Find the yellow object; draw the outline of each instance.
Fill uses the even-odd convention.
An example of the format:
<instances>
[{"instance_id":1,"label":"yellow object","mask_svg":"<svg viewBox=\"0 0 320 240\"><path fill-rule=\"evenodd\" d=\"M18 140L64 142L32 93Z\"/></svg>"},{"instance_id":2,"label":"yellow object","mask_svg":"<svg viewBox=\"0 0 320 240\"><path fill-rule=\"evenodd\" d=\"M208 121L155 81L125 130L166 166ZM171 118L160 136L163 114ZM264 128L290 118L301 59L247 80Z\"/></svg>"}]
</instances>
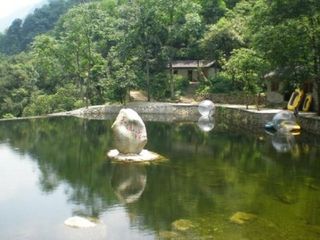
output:
<instances>
[{"instance_id":1,"label":"yellow object","mask_svg":"<svg viewBox=\"0 0 320 240\"><path fill-rule=\"evenodd\" d=\"M280 124L280 128L286 129L286 131L290 132L294 135L299 135L301 130L301 127L297 124L295 122L289 121L282 121Z\"/></svg>"},{"instance_id":2,"label":"yellow object","mask_svg":"<svg viewBox=\"0 0 320 240\"><path fill-rule=\"evenodd\" d=\"M298 108L302 100L303 94L303 90L299 89L296 89L292 94L289 101L287 106L288 110L294 111L297 107Z\"/></svg>"},{"instance_id":3,"label":"yellow object","mask_svg":"<svg viewBox=\"0 0 320 240\"><path fill-rule=\"evenodd\" d=\"M302 111L306 112L310 110L311 105L312 101L312 94L309 93L308 95L307 93L303 103L302 110Z\"/></svg>"}]
</instances>

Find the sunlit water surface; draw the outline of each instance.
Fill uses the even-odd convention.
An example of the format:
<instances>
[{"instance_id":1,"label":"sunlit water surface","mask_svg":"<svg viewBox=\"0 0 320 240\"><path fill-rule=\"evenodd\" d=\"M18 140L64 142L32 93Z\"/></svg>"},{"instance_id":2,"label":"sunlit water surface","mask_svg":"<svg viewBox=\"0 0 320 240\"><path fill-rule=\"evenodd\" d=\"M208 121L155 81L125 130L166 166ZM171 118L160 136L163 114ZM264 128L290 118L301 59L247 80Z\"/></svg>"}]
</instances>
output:
<instances>
[{"instance_id":1,"label":"sunlit water surface","mask_svg":"<svg viewBox=\"0 0 320 240\"><path fill-rule=\"evenodd\" d=\"M303 135L292 138L277 136L270 136L263 132L256 134L239 131L218 121L211 132L202 132L196 123L170 123L146 122L149 141L146 148L167 157L168 161L150 165L118 164L108 161L106 154L112 147L112 136L110 130L112 120L90 120L71 118L52 118L46 119L0 122L0 239L30 239L34 240L55 239L194 239L238 240L247 239L257 240L320 239L320 150L318 137ZM100 223L94 228L81 229L69 228L63 224L66 219L75 215L99 219ZM229 220L236 212L243 212L254 216L240 224Z\"/></svg>"}]
</instances>

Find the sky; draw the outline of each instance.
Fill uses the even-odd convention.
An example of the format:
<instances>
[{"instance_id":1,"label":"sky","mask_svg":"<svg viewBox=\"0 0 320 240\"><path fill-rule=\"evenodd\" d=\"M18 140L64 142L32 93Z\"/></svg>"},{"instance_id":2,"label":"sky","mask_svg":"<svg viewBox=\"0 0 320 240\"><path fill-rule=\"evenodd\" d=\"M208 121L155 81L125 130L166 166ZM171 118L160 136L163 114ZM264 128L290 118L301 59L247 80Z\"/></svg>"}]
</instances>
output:
<instances>
[{"instance_id":1,"label":"sky","mask_svg":"<svg viewBox=\"0 0 320 240\"><path fill-rule=\"evenodd\" d=\"M9 27L11 23L14 19L19 18L23 19L26 15L33 11L35 7L41 6L44 2L45 4L46 0L0 0L0 31L2 32L7 28Z\"/></svg>"}]
</instances>

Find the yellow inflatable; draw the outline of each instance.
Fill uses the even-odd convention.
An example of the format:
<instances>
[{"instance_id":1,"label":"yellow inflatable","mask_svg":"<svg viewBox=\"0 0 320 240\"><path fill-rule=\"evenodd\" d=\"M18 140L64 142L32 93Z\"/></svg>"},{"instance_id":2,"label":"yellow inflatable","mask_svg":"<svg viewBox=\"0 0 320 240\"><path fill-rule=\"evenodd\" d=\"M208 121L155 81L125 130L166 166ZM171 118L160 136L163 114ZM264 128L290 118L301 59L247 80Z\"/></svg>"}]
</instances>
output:
<instances>
[{"instance_id":1,"label":"yellow inflatable","mask_svg":"<svg viewBox=\"0 0 320 240\"><path fill-rule=\"evenodd\" d=\"M296 89L292 94L288 103L287 108L289 110L294 111L297 107L298 109L302 101L303 94L303 90L299 89Z\"/></svg>"},{"instance_id":2,"label":"yellow inflatable","mask_svg":"<svg viewBox=\"0 0 320 240\"><path fill-rule=\"evenodd\" d=\"M308 95L307 93L303 103L302 110L302 111L306 112L310 110L311 105L312 101L312 94L308 93Z\"/></svg>"}]
</instances>

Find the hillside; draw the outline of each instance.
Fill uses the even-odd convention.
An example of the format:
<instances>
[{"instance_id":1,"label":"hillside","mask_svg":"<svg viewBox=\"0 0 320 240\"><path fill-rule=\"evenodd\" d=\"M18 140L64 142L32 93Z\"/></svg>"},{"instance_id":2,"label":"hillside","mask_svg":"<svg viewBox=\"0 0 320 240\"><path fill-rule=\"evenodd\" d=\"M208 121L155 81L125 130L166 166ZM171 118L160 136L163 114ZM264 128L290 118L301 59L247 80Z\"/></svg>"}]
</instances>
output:
<instances>
[{"instance_id":1,"label":"hillside","mask_svg":"<svg viewBox=\"0 0 320 240\"><path fill-rule=\"evenodd\" d=\"M5 34L0 37L0 45L3 55L0 56L0 117L9 117L38 115L67 110L88 105L103 104L107 102L126 102L130 91L144 91L148 99L160 101L175 101L180 98L190 81L169 68L174 60L194 60L205 59L214 61L219 71L210 77L202 77L197 84L189 88L194 93L204 96L222 92L228 94L238 93L248 96L263 92L266 88L265 76L272 71L277 72L273 81L284 87L280 91L287 91L306 84L320 85L320 1L299 0L285 1L275 0L271 3L267 0L145 0L133 1L103 0L91 1L71 0L67 1L56 0L36 10L23 21L15 20ZM206 76L199 66L197 70L199 76ZM315 103L320 100L315 96Z\"/></svg>"}]
</instances>

